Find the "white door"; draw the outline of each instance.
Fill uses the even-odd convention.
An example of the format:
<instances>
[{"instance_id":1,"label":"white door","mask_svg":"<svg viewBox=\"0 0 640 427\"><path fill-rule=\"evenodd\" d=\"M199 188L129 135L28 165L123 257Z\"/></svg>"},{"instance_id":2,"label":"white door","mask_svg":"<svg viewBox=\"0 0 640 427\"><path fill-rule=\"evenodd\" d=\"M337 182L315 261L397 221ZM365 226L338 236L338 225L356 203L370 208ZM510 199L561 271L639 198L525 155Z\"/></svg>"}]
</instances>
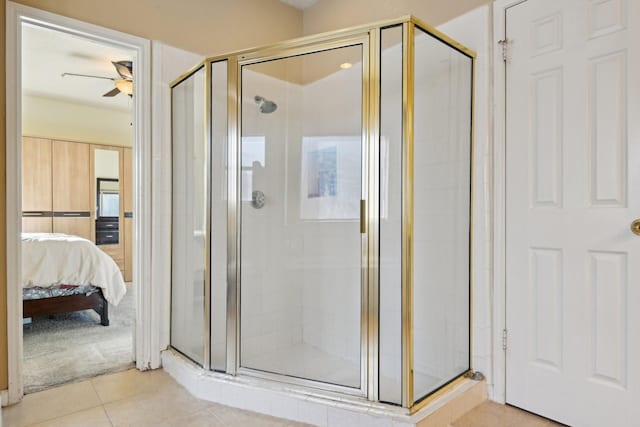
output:
<instances>
[{"instance_id":1,"label":"white door","mask_svg":"<svg viewBox=\"0 0 640 427\"><path fill-rule=\"evenodd\" d=\"M640 426L640 238L629 230L633 220L640 217L640 30L640 0L528 0L507 9L506 24L509 49L506 70L506 147L507 325L508 333L506 402L572 426Z\"/></svg>"}]
</instances>

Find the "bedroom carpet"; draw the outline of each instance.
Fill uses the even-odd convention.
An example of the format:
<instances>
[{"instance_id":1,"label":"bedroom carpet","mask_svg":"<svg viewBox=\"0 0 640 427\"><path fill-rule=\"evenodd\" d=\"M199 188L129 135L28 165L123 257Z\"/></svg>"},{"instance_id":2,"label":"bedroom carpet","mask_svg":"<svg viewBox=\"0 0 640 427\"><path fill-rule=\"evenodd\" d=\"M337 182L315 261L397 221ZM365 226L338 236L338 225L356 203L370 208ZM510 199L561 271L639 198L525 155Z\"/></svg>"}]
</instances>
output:
<instances>
[{"instance_id":1,"label":"bedroom carpet","mask_svg":"<svg viewBox=\"0 0 640 427\"><path fill-rule=\"evenodd\" d=\"M33 393L53 386L85 379L111 372L116 372L132 368L133 327L135 318L135 301L132 287L128 282L127 293L117 307L109 306L110 326L106 327L99 323L99 316L92 310L88 310L45 317L32 318L32 323L23 325L24 339L24 393Z\"/></svg>"}]
</instances>

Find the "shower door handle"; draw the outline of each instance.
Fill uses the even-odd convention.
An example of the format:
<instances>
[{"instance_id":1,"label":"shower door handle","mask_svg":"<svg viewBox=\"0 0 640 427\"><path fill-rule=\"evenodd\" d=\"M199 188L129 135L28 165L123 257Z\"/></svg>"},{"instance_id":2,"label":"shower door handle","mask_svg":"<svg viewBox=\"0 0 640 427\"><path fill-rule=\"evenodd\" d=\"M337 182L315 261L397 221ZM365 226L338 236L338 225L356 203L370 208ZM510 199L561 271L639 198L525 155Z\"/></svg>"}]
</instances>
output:
<instances>
[{"instance_id":1,"label":"shower door handle","mask_svg":"<svg viewBox=\"0 0 640 427\"><path fill-rule=\"evenodd\" d=\"M365 235L366 231L366 202L363 198L360 201L360 233Z\"/></svg>"}]
</instances>

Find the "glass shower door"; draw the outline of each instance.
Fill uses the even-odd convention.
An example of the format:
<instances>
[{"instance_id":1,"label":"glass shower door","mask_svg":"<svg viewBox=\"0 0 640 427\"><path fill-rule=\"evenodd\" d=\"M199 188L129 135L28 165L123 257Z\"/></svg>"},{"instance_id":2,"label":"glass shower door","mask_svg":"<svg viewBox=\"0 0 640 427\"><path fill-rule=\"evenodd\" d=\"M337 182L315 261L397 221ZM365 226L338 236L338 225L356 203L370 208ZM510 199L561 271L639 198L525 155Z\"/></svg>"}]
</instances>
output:
<instances>
[{"instance_id":1,"label":"glass shower door","mask_svg":"<svg viewBox=\"0 0 640 427\"><path fill-rule=\"evenodd\" d=\"M363 191L362 162L363 48L360 44L286 58L243 65L241 71L242 108L241 126L240 325L240 368L333 384L357 389L361 388L362 296L362 236L360 228L360 210Z\"/></svg>"},{"instance_id":2,"label":"glass shower door","mask_svg":"<svg viewBox=\"0 0 640 427\"><path fill-rule=\"evenodd\" d=\"M207 147L204 129L204 69L201 69L172 88L172 264L171 315L171 346L201 365L205 365L204 342L205 274L208 268L206 256L207 234L207 172L209 168L207 156Z\"/></svg>"}]
</instances>

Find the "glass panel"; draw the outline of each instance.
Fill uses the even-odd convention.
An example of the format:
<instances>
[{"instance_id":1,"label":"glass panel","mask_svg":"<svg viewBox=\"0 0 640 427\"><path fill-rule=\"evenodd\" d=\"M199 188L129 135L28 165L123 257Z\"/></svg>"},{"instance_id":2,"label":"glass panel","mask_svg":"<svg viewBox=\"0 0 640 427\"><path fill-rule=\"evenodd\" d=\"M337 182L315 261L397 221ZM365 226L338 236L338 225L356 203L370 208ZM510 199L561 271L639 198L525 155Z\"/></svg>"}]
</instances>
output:
<instances>
[{"instance_id":1,"label":"glass panel","mask_svg":"<svg viewBox=\"0 0 640 427\"><path fill-rule=\"evenodd\" d=\"M415 35L414 178L414 287L413 318L414 340L414 397L418 400L469 369L469 262L471 121L472 59L417 28Z\"/></svg>"},{"instance_id":2,"label":"glass panel","mask_svg":"<svg viewBox=\"0 0 640 427\"><path fill-rule=\"evenodd\" d=\"M380 133L380 247L379 284L380 288L379 371L379 400L387 402L401 404L402 366L401 270L402 192L402 49L403 27L397 26L381 30L380 103L381 126Z\"/></svg>"},{"instance_id":3,"label":"glass panel","mask_svg":"<svg viewBox=\"0 0 640 427\"><path fill-rule=\"evenodd\" d=\"M362 147L362 45L336 49L242 67L242 187L244 191L241 208L241 367L357 388L361 386L361 236L359 228L359 206L362 192L361 169Z\"/></svg>"},{"instance_id":4,"label":"glass panel","mask_svg":"<svg viewBox=\"0 0 640 427\"><path fill-rule=\"evenodd\" d=\"M211 64L212 91L211 95L212 149L212 180L211 184L212 192L211 223L212 232L211 251L211 318L212 322L211 327L211 368L220 371L226 371L226 325L227 308L226 304L227 292L227 181L227 108L228 93L227 84L227 60Z\"/></svg>"},{"instance_id":5,"label":"glass panel","mask_svg":"<svg viewBox=\"0 0 640 427\"><path fill-rule=\"evenodd\" d=\"M206 268L205 258L207 201L205 183L207 167L204 116L204 69L203 68L172 89L172 135L173 153L172 176L172 279L171 306L171 345L178 350L198 363L203 364L204 340L204 291Z\"/></svg>"}]
</instances>

